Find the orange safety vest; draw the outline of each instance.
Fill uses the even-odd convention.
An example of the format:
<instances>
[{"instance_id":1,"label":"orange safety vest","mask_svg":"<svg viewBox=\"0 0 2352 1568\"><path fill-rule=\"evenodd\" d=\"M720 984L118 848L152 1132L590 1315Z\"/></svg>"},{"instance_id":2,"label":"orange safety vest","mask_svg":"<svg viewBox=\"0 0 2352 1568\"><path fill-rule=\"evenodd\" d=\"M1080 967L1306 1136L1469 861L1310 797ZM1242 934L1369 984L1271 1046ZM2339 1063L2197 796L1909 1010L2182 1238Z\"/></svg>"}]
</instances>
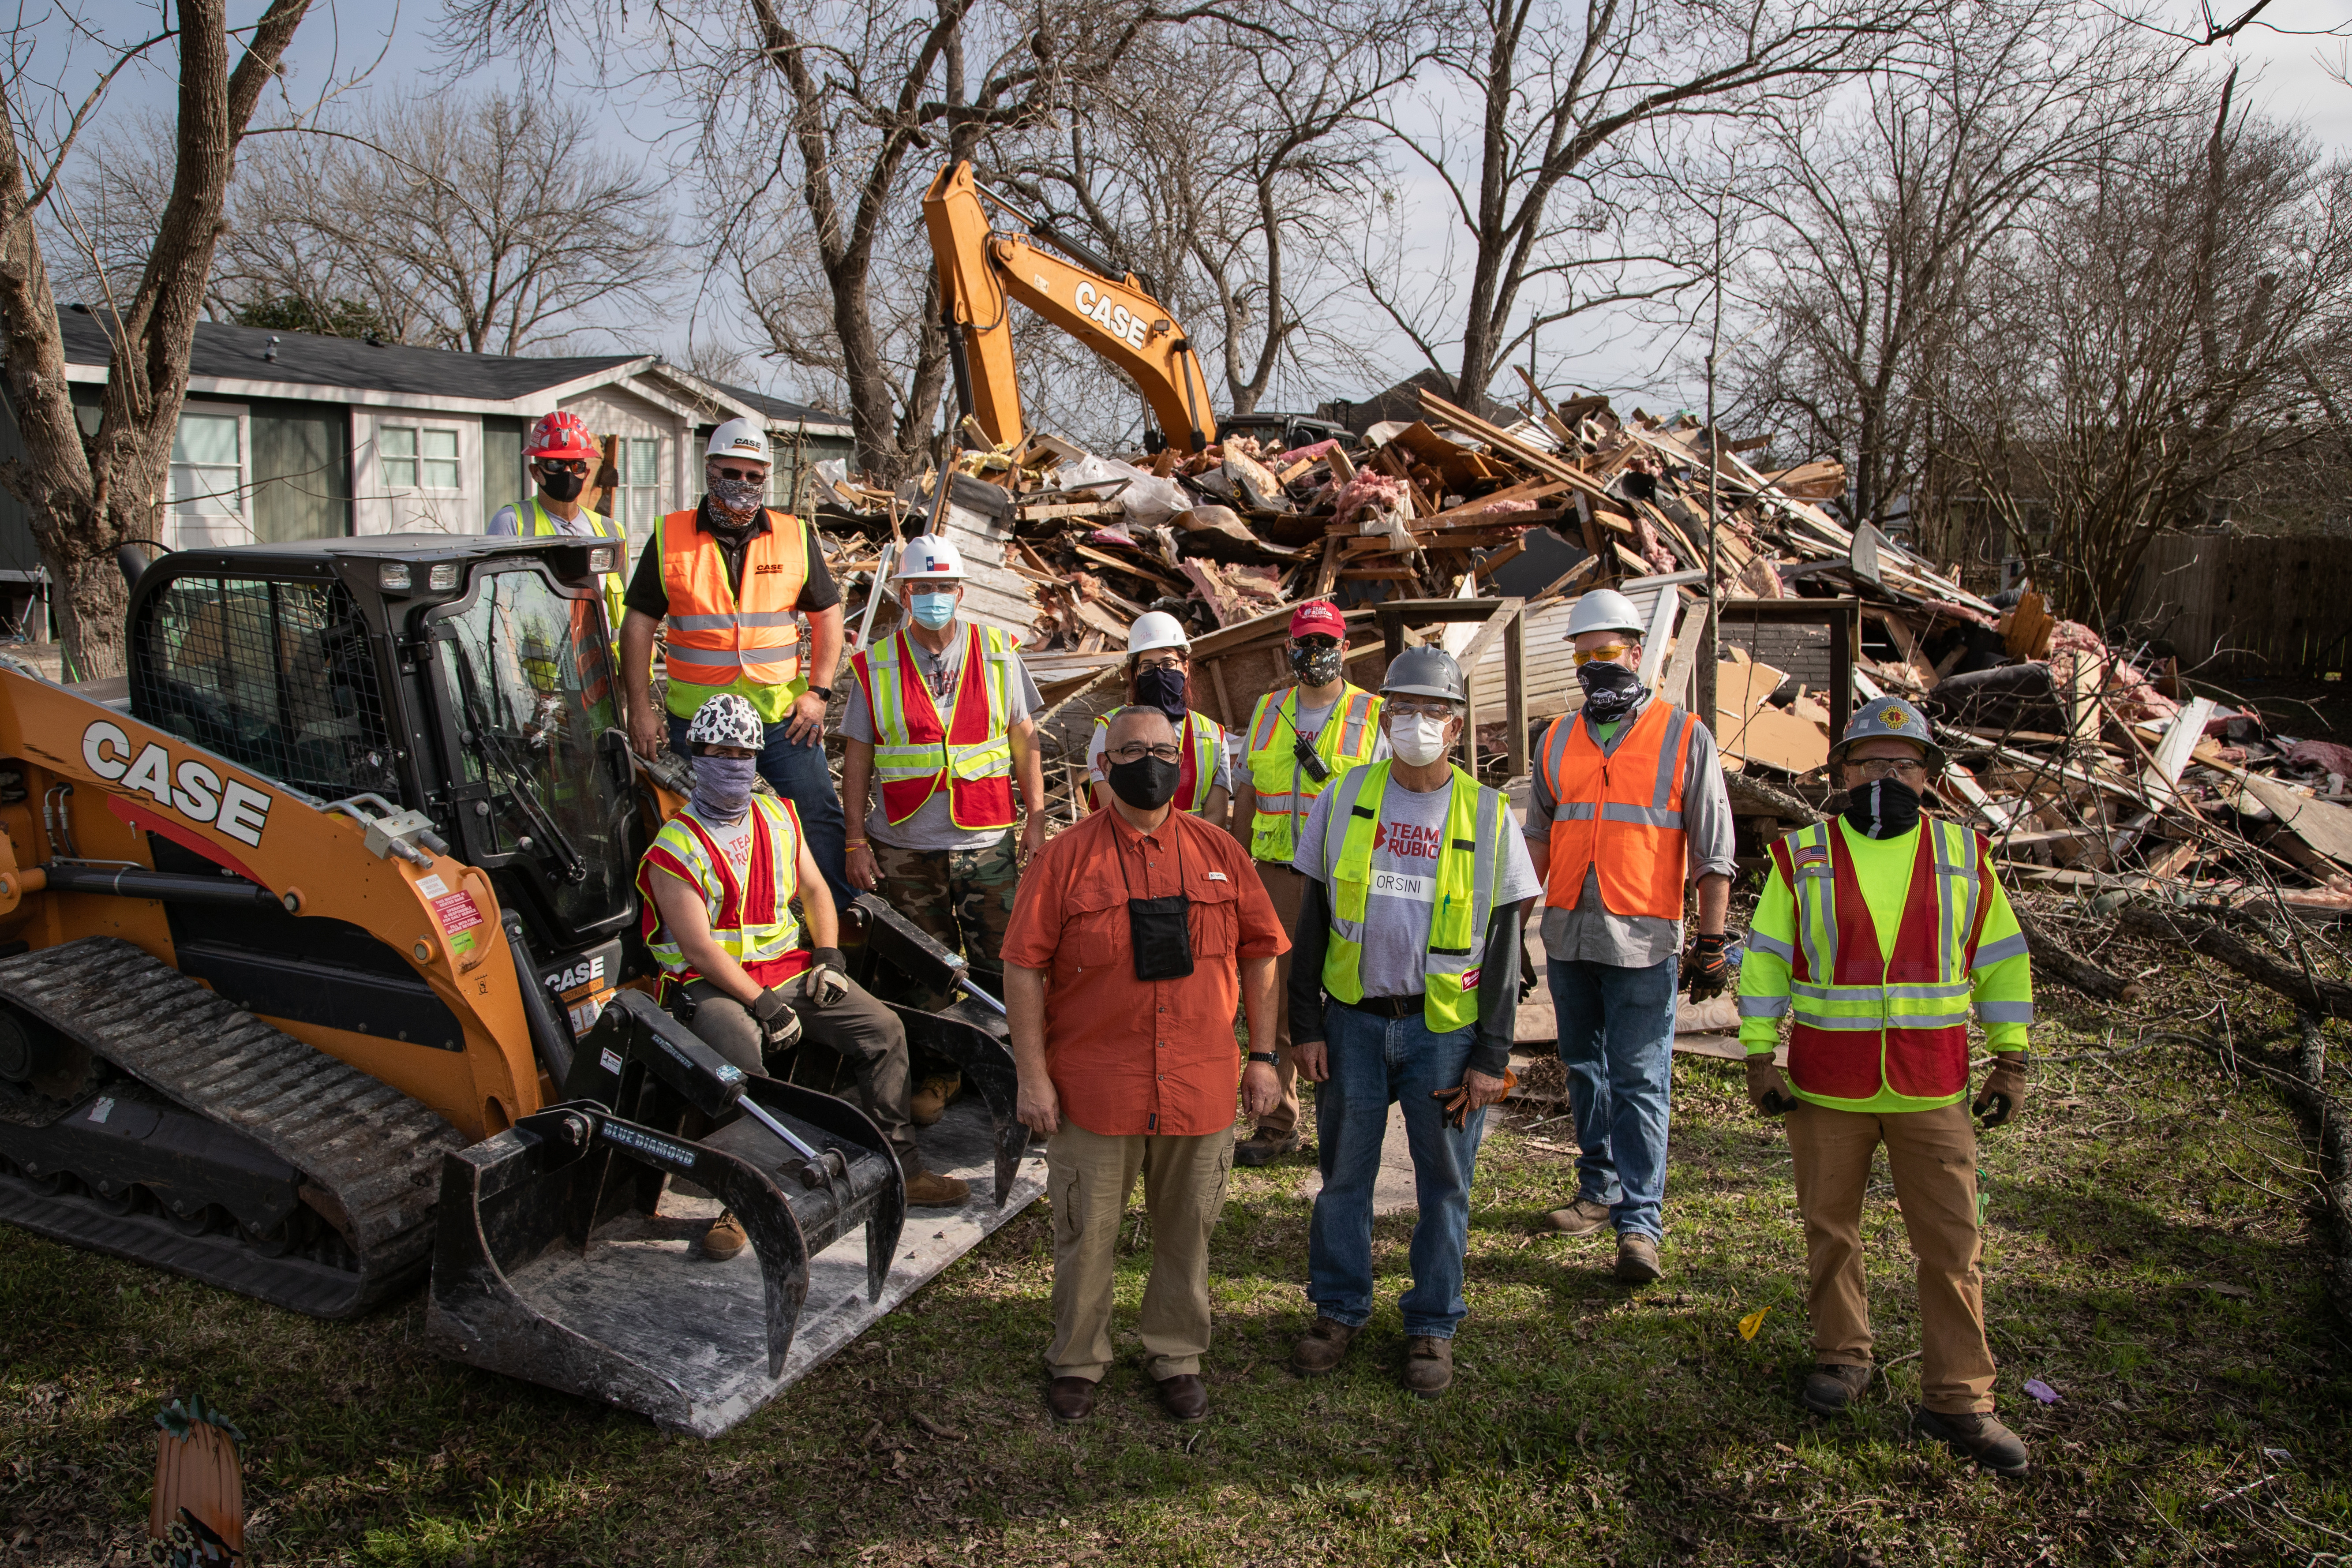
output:
<instances>
[{"instance_id":1,"label":"orange safety vest","mask_svg":"<svg viewBox=\"0 0 2352 1568\"><path fill-rule=\"evenodd\" d=\"M1009 737L1010 679L1001 659L1013 645L1003 629L968 622L951 721L944 725L904 629L853 658L853 670L865 693L876 736L875 763L886 819L894 825L908 820L941 788L948 792L950 819L969 831L1009 826L1015 819Z\"/></svg>"},{"instance_id":2,"label":"orange safety vest","mask_svg":"<svg viewBox=\"0 0 2352 1568\"><path fill-rule=\"evenodd\" d=\"M1965 1092L1969 1083L1967 1023L1973 971L1991 900L1982 893L1993 879L1987 839L1963 827L1924 819L1891 954L1885 957L1851 857L1838 834L1823 824L1772 842L1770 854L1795 898L1797 938L1790 959L1791 1032L1788 1067L1793 1082L1807 1092L1838 1099L1868 1100L1884 1087L1908 1098L1939 1098ZM1824 937L1833 939L1833 951L1823 954Z\"/></svg>"},{"instance_id":3,"label":"orange safety vest","mask_svg":"<svg viewBox=\"0 0 2352 1568\"><path fill-rule=\"evenodd\" d=\"M1549 840L1548 907L1575 908L1588 870L1596 865L1604 908L1612 914L1681 919L1687 875L1683 784L1695 721L1681 708L1655 699L1645 705L1611 755L1603 752L1577 712L1554 721L1541 742L1541 774L1555 804Z\"/></svg>"},{"instance_id":4,"label":"orange safety vest","mask_svg":"<svg viewBox=\"0 0 2352 1568\"><path fill-rule=\"evenodd\" d=\"M788 686L798 674L799 637L793 610L809 576L803 530L797 518L769 509L769 531L750 539L744 553L741 602L730 587L726 562L716 542L697 527L698 510L667 514L658 524L662 578L668 601L666 661L668 679L709 687L726 687L741 679L758 686Z\"/></svg>"}]
</instances>

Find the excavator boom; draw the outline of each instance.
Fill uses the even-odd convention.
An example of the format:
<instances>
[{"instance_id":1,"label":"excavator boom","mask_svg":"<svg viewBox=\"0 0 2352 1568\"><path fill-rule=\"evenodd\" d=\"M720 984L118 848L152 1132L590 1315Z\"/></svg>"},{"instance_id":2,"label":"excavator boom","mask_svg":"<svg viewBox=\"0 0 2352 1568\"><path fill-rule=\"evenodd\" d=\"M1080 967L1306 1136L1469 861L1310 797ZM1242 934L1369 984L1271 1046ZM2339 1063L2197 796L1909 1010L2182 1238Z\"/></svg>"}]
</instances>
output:
<instances>
[{"instance_id":1,"label":"excavator boom","mask_svg":"<svg viewBox=\"0 0 2352 1568\"><path fill-rule=\"evenodd\" d=\"M1025 436L1010 327L1009 303L1017 300L1079 341L1128 377L1140 390L1171 446L1186 452L1200 451L1217 438L1209 390L1197 353L1179 323L1131 273L1118 278L1066 258L1047 246L1065 243L1037 232L1002 232L992 227L969 162L959 162L939 173L923 199L923 212L936 258L961 405L987 440L1001 447L1019 442Z\"/></svg>"}]
</instances>

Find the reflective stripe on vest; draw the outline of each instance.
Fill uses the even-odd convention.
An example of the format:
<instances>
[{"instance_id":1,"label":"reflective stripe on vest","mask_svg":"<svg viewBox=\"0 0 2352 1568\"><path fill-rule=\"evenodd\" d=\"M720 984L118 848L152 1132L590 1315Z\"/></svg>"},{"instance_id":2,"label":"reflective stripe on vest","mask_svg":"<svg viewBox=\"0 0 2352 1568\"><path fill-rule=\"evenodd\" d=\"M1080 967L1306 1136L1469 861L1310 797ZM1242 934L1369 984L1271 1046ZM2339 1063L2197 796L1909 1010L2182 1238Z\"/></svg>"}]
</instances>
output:
<instances>
[{"instance_id":1,"label":"reflective stripe on vest","mask_svg":"<svg viewBox=\"0 0 2352 1568\"><path fill-rule=\"evenodd\" d=\"M1924 817L1891 952L1883 957L1879 936L1849 852L1829 823L1814 824L1774 842L1770 853L1794 894L1795 942L1790 954L1790 1078L1799 1089L1832 1099L1866 1100L1885 1089L1916 1099L1949 1097L1967 1089L1967 1022L1984 911L1984 845L1971 832L1947 820Z\"/></svg>"},{"instance_id":2,"label":"reflective stripe on vest","mask_svg":"<svg viewBox=\"0 0 2352 1568\"><path fill-rule=\"evenodd\" d=\"M1205 810L1210 795L1215 786L1216 762L1225 736L1222 726L1197 710L1188 710L1186 717L1187 744L1185 764L1192 787L1187 792L1180 780L1180 809L1196 815ZM1096 717L1095 727L1107 731L1112 715L1105 714ZM1088 790L1088 811L1100 809Z\"/></svg>"},{"instance_id":3,"label":"reflective stripe on vest","mask_svg":"<svg viewBox=\"0 0 2352 1568\"><path fill-rule=\"evenodd\" d=\"M1318 783L1300 769L1294 751L1298 688L1262 696L1250 721L1246 763L1255 797L1250 846L1255 859L1287 864L1295 853L1297 829L1315 798L1345 772L1369 763L1380 741L1381 700L1376 696L1349 684L1316 737L1315 749L1333 775Z\"/></svg>"},{"instance_id":4,"label":"reflective stripe on vest","mask_svg":"<svg viewBox=\"0 0 2352 1568\"><path fill-rule=\"evenodd\" d=\"M1457 767L1451 769L1450 794L1435 874L1435 892L1424 971L1424 1023L1433 1033L1451 1033L1476 1023L1480 961L1505 847L1503 834L1507 818L1504 798ZM1360 967L1370 896L1370 863L1381 805L1393 764L1386 761L1352 769L1337 780L1325 829L1323 863L1330 868L1331 928L1323 971L1324 990L1343 1003L1360 1002L1364 994Z\"/></svg>"},{"instance_id":5,"label":"reflective stripe on vest","mask_svg":"<svg viewBox=\"0 0 2352 1568\"><path fill-rule=\"evenodd\" d=\"M666 668L670 681L702 686L727 687L740 679L760 686L785 686L798 675L799 637L793 611L808 578L804 531L797 518L769 510L769 530L745 542L740 598L730 583L726 561L715 540L697 527L698 512L690 510L665 515L657 528L662 579L667 597Z\"/></svg>"},{"instance_id":6,"label":"reflective stripe on vest","mask_svg":"<svg viewBox=\"0 0 2352 1568\"><path fill-rule=\"evenodd\" d=\"M893 825L908 820L940 788L948 790L950 818L958 826L971 830L1009 826L1014 818L1007 715L1011 706L1010 640L1002 629L967 622L950 724L945 727L903 630L853 658L853 669L864 689L877 738L874 763L887 820Z\"/></svg>"},{"instance_id":7,"label":"reflective stripe on vest","mask_svg":"<svg viewBox=\"0 0 2352 1568\"><path fill-rule=\"evenodd\" d=\"M710 933L729 955L743 965L773 959L800 946L800 928L790 906L796 893L801 833L796 809L780 797L754 794L751 798L753 820L750 859L740 883L712 835L688 808L666 823L641 863L636 880L642 906L641 927L648 950L663 967L665 990L700 979L662 922L653 896L654 876L673 873L703 890Z\"/></svg>"},{"instance_id":8,"label":"reflective stripe on vest","mask_svg":"<svg viewBox=\"0 0 2352 1568\"><path fill-rule=\"evenodd\" d=\"M1549 835L1548 907L1575 908L1590 868L1597 867L1601 900L1609 913L1678 920L1684 912L1687 867L1683 792L1694 723L1686 710L1655 699L1646 703L1612 752L1605 753L1578 713L1555 720L1540 745L1540 774L1555 804Z\"/></svg>"},{"instance_id":9,"label":"reflective stripe on vest","mask_svg":"<svg viewBox=\"0 0 2352 1568\"><path fill-rule=\"evenodd\" d=\"M611 635L616 636L625 613L623 568L626 563L626 535L621 524L612 518L583 509L581 515L593 525L594 536L614 543L615 569L604 574L603 596ZM530 519L529 537L584 537L567 533L544 509L535 494L517 504L518 535L526 533L520 524L521 519Z\"/></svg>"}]
</instances>

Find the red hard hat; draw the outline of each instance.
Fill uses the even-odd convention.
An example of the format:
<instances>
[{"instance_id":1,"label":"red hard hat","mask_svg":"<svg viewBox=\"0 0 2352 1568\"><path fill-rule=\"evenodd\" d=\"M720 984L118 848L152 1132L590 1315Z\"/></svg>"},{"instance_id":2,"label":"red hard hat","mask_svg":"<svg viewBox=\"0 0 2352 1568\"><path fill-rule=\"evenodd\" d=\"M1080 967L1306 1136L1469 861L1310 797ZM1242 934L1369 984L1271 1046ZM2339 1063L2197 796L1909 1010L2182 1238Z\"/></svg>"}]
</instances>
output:
<instances>
[{"instance_id":1,"label":"red hard hat","mask_svg":"<svg viewBox=\"0 0 2352 1568\"><path fill-rule=\"evenodd\" d=\"M601 449L580 417L574 414L560 411L542 417L530 430L525 448L527 458L584 458L598 456Z\"/></svg>"}]
</instances>

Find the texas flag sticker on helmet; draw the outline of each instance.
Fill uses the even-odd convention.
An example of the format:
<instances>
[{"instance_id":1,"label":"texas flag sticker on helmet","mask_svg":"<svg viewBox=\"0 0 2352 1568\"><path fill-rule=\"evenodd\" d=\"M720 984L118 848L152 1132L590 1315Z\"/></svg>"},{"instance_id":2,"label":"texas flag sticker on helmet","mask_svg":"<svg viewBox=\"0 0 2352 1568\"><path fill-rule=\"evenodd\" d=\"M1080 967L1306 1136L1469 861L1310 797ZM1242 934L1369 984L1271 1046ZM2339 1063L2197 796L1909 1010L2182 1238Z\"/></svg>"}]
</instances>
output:
<instances>
[{"instance_id":1,"label":"texas flag sticker on helmet","mask_svg":"<svg viewBox=\"0 0 2352 1568\"><path fill-rule=\"evenodd\" d=\"M965 575L960 552L952 541L935 535L919 535L907 542L895 576L899 579L961 579Z\"/></svg>"}]
</instances>

